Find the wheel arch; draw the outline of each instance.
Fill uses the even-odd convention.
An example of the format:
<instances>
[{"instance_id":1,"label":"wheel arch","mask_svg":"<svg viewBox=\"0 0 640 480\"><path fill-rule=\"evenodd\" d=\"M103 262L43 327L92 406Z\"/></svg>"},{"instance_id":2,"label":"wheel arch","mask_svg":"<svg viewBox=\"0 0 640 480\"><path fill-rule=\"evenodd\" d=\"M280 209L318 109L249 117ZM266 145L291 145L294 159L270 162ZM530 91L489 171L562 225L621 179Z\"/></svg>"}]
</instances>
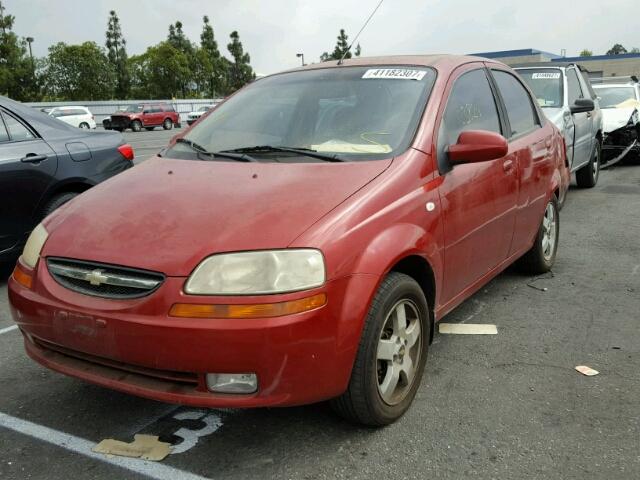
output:
<instances>
[{"instance_id":1,"label":"wheel arch","mask_svg":"<svg viewBox=\"0 0 640 480\"><path fill-rule=\"evenodd\" d=\"M89 189L94 185L82 179L69 179L66 181L57 183L48 190L42 197L36 210L36 216L39 216L49 202L55 197L61 194L68 193L83 193Z\"/></svg>"},{"instance_id":2,"label":"wheel arch","mask_svg":"<svg viewBox=\"0 0 640 480\"><path fill-rule=\"evenodd\" d=\"M435 312L436 290L437 289L435 272L427 259L420 255L412 253L397 261L386 273L395 272L402 273L414 279L418 284L422 290L427 300L431 315L430 332L429 342L433 340L435 324Z\"/></svg>"}]
</instances>

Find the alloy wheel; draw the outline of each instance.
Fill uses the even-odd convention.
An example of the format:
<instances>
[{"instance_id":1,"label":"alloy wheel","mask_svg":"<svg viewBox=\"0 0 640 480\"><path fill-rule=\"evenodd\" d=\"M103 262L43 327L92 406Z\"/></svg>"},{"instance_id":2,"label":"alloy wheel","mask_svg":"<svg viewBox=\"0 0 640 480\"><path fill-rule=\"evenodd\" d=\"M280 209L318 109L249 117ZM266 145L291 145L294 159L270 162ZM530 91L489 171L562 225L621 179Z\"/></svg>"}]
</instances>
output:
<instances>
[{"instance_id":1,"label":"alloy wheel","mask_svg":"<svg viewBox=\"0 0 640 480\"><path fill-rule=\"evenodd\" d=\"M397 302L387 315L380 334L377 349L377 375L378 391L383 401L389 405L396 405L404 399L411 388L416 376L416 369L419 363L422 349L422 342L421 321L417 306L411 300L404 299Z\"/></svg>"},{"instance_id":2,"label":"alloy wheel","mask_svg":"<svg viewBox=\"0 0 640 480\"><path fill-rule=\"evenodd\" d=\"M556 212L553 204L550 201L547 205L543 219L543 225L542 248L544 258L548 261L552 258L557 240L557 227Z\"/></svg>"}]
</instances>

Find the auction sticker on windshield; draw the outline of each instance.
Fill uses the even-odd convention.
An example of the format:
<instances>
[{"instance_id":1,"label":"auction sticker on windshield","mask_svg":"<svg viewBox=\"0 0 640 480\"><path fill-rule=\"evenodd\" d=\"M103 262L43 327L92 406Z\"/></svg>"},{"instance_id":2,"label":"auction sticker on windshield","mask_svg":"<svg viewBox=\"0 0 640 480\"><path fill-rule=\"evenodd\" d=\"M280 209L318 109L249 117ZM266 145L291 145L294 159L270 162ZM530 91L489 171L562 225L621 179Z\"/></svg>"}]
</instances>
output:
<instances>
[{"instance_id":1,"label":"auction sticker on windshield","mask_svg":"<svg viewBox=\"0 0 640 480\"><path fill-rule=\"evenodd\" d=\"M417 80L421 80L423 79L427 71L411 69L403 69L384 68L380 69L370 69L365 72L362 77L364 79L398 79Z\"/></svg>"},{"instance_id":2,"label":"auction sticker on windshield","mask_svg":"<svg viewBox=\"0 0 640 480\"><path fill-rule=\"evenodd\" d=\"M531 77L533 79L559 79L560 77L560 72L545 72L543 73L533 73Z\"/></svg>"}]
</instances>

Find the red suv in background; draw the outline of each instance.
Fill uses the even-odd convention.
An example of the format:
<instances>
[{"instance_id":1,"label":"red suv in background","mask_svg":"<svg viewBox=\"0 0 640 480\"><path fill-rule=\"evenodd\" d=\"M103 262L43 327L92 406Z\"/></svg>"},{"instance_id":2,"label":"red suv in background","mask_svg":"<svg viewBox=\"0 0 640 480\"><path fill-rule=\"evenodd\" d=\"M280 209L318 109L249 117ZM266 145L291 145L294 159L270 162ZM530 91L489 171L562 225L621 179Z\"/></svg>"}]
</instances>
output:
<instances>
[{"instance_id":1,"label":"red suv in background","mask_svg":"<svg viewBox=\"0 0 640 480\"><path fill-rule=\"evenodd\" d=\"M158 103L154 104L134 104L130 105L124 110L119 111L111 115L110 118L103 120L104 129L111 130L123 131L130 127L134 132L139 132L144 128L149 131L154 129L157 126L161 126L166 130L171 130L175 124L179 129L181 125L179 115L172 105Z\"/></svg>"}]
</instances>

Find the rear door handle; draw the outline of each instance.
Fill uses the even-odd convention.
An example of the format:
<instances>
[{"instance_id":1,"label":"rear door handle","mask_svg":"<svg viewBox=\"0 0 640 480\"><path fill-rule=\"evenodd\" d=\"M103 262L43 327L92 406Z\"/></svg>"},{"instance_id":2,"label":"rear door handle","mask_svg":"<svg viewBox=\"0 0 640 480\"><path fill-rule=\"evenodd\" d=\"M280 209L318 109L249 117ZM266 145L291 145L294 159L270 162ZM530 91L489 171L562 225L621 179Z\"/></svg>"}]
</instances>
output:
<instances>
[{"instance_id":1,"label":"rear door handle","mask_svg":"<svg viewBox=\"0 0 640 480\"><path fill-rule=\"evenodd\" d=\"M503 164L503 170L508 173L509 172L513 169L513 161L511 160L505 160Z\"/></svg>"},{"instance_id":2,"label":"rear door handle","mask_svg":"<svg viewBox=\"0 0 640 480\"><path fill-rule=\"evenodd\" d=\"M587 112L587 118L591 118L592 114L591 112Z\"/></svg>"},{"instance_id":3,"label":"rear door handle","mask_svg":"<svg viewBox=\"0 0 640 480\"><path fill-rule=\"evenodd\" d=\"M25 156L21 158L21 162L30 163L39 163L49 158L45 155L37 154L33 153L30 153Z\"/></svg>"}]
</instances>

